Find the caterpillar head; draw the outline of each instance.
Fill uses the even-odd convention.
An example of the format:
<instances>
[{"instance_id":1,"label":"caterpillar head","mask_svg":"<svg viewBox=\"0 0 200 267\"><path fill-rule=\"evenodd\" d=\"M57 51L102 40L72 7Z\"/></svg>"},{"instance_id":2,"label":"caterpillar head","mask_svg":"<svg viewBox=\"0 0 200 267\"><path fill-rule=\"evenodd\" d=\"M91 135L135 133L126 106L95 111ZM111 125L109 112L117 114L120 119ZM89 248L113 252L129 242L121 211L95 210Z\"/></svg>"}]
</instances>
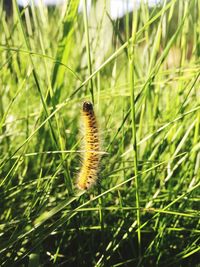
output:
<instances>
[{"instance_id":1,"label":"caterpillar head","mask_svg":"<svg viewBox=\"0 0 200 267\"><path fill-rule=\"evenodd\" d=\"M89 112L93 111L93 106L91 102L87 101L86 100L83 104L83 112Z\"/></svg>"}]
</instances>

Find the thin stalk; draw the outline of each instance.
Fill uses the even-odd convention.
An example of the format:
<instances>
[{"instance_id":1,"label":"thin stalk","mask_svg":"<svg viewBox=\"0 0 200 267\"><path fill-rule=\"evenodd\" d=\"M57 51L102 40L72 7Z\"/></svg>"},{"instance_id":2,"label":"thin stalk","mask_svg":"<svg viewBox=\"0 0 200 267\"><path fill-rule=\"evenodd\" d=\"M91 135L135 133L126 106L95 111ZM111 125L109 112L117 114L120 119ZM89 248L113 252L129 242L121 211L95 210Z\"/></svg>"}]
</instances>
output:
<instances>
[{"instance_id":1,"label":"thin stalk","mask_svg":"<svg viewBox=\"0 0 200 267\"><path fill-rule=\"evenodd\" d=\"M92 66L91 59L90 44L89 31L88 24L87 9L87 5L86 0L84 0L83 7L84 24L85 33L86 41L86 45L87 57L89 73L90 77L92 74ZM93 104L94 102L94 97L93 86L93 82L92 77L89 81L89 87L92 99Z\"/></svg>"},{"instance_id":2,"label":"thin stalk","mask_svg":"<svg viewBox=\"0 0 200 267\"><path fill-rule=\"evenodd\" d=\"M132 41L130 42L129 51L129 60L130 90L131 111L132 138L133 150L134 170L136 178L135 181L136 192L135 195L136 200L137 216L137 223L138 229L137 234L138 238L138 242L139 260L141 257L141 235L140 224L141 226L140 217L140 207L139 186L138 165L137 139L136 134L136 126L135 105L135 70L134 57L135 59L134 52L134 45L136 37L137 26L138 22L138 14L137 10L133 12L132 33Z\"/></svg>"}]
</instances>

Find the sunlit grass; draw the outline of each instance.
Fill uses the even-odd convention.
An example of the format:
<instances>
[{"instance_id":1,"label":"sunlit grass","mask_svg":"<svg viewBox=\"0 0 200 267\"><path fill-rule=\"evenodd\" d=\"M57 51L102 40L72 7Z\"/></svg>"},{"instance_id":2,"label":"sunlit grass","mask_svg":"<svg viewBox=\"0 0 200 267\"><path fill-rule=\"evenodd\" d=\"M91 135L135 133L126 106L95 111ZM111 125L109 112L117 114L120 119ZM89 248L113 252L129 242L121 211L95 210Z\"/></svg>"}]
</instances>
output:
<instances>
[{"instance_id":1,"label":"sunlit grass","mask_svg":"<svg viewBox=\"0 0 200 267\"><path fill-rule=\"evenodd\" d=\"M0 98L0 194L1 198L0 217L0 266L198 266L200 229L199 224L200 148L200 59L200 5L198 0L183 1L179 0L164 1L162 6L149 9L143 0L140 8L114 22L107 13L105 1L98 1L89 12L86 8L87 0L82 13L78 13L79 1L69 1L64 8L31 7L19 10L14 0L13 16L7 19L1 5L0 77L1 81ZM88 192L79 192L75 186L76 177L81 165L82 147L82 134L81 113L82 101L87 100L93 101L99 124L102 152L106 152L102 157L98 184Z\"/></svg>"}]
</instances>

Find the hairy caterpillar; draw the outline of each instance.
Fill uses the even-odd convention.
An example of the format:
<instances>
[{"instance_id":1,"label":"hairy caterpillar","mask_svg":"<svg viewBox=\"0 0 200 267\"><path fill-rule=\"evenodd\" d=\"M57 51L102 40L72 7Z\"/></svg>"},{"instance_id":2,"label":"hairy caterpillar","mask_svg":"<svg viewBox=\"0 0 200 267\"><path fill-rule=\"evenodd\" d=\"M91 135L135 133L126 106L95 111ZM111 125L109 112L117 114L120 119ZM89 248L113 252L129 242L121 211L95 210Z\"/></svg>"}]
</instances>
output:
<instances>
[{"instance_id":1,"label":"hairy caterpillar","mask_svg":"<svg viewBox=\"0 0 200 267\"><path fill-rule=\"evenodd\" d=\"M99 136L96 118L94 112L93 106L91 102L87 101L83 103L82 112L84 124L85 132L84 136L85 140L85 153L83 159L83 163L80 171L78 175L77 183L77 187L82 190L86 190L90 188L96 183L97 179L98 168L100 160L100 153L99 151L100 147L99 140Z\"/></svg>"}]
</instances>

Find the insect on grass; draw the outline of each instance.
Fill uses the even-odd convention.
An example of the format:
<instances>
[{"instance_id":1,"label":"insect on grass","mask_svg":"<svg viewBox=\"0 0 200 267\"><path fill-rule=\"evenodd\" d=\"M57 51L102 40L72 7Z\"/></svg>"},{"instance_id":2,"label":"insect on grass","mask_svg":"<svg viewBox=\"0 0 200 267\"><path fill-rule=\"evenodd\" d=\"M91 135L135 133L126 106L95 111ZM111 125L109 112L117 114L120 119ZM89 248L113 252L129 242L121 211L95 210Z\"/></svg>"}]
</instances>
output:
<instances>
[{"instance_id":1,"label":"insect on grass","mask_svg":"<svg viewBox=\"0 0 200 267\"><path fill-rule=\"evenodd\" d=\"M86 190L92 187L96 182L98 177L98 173L100 158L101 158L100 149L99 135L96 117L94 111L92 103L86 100L83 104L82 110L82 114L84 126L84 134L85 148L85 152L83 157L83 161L81 169L78 175L77 183L77 187L82 190Z\"/></svg>"}]
</instances>

